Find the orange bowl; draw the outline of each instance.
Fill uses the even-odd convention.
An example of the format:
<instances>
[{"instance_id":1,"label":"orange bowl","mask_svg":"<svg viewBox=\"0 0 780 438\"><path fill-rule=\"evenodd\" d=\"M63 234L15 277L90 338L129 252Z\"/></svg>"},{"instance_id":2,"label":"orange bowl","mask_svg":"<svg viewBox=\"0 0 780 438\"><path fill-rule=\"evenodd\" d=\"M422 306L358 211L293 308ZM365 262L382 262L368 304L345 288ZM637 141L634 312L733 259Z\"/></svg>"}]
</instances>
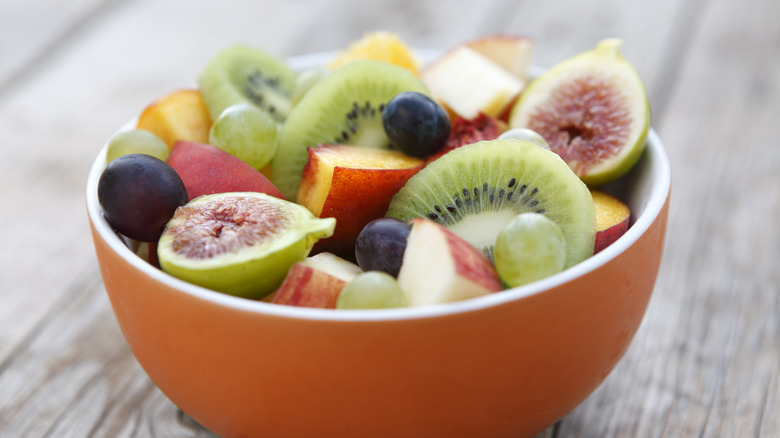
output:
<instances>
[{"instance_id":1,"label":"orange bowl","mask_svg":"<svg viewBox=\"0 0 780 438\"><path fill-rule=\"evenodd\" d=\"M166 275L136 255L104 220L97 198L97 184L105 162L105 148L96 159L87 181L86 204L97 257L105 287L120 328L137 360L151 379L170 400L203 426L222 436L304 437L323 436L354 437L530 437L562 418L599 386L623 355L642 320L655 283L663 251L671 181L670 165L658 135L650 130L644 155L629 175L611 189L632 209L632 225L622 237L598 254L558 274L530 284L472 300L421 308L355 311L298 308L242 299L201 288ZM326 56L296 57L294 65L303 67L320 64Z\"/></svg>"}]
</instances>

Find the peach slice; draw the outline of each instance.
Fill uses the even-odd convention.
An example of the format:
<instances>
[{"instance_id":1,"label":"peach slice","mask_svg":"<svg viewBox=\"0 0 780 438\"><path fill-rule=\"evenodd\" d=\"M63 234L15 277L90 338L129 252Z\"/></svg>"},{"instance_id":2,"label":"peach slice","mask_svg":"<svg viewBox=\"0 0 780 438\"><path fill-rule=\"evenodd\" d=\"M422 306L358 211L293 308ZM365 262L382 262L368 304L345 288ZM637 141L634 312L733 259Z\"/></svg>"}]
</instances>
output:
<instances>
[{"instance_id":1,"label":"peach slice","mask_svg":"<svg viewBox=\"0 0 780 438\"><path fill-rule=\"evenodd\" d=\"M199 91L194 89L180 89L164 96L147 106L139 117L137 127L151 132L162 138L171 149L177 140L195 141L201 143L208 143L209 137L209 131L212 121L204 101Z\"/></svg>"},{"instance_id":2,"label":"peach slice","mask_svg":"<svg viewBox=\"0 0 780 438\"><path fill-rule=\"evenodd\" d=\"M424 166L424 161L396 151L355 146L337 145L325 145L308 150L309 158L304 168L297 196L297 202L307 207L315 216L336 218L337 224L333 237L319 241L316 250L333 252L338 255L349 258L354 258L354 247L357 237L364 226L374 219L384 216L393 196L406 182Z\"/></svg>"},{"instance_id":3,"label":"peach slice","mask_svg":"<svg viewBox=\"0 0 780 438\"><path fill-rule=\"evenodd\" d=\"M281 199L285 199L280 191L261 173L246 163L234 156L214 146L188 141L176 141L167 161L170 166L175 170L185 184L189 200L204 195L217 193L250 191L264 193Z\"/></svg>"},{"instance_id":4,"label":"peach slice","mask_svg":"<svg viewBox=\"0 0 780 438\"><path fill-rule=\"evenodd\" d=\"M481 251L457 235L438 223L422 218L416 218L409 221L412 225L397 282L406 295L410 306L422 306L457 301L485 295L502 290L502 286L493 264Z\"/></svg>"},{"instance_id":5,"label":"peach slice","mask_svg":"<svg viewBox=\"0 0 780 438\"><path fill-rule=\"evenodd\" d=\"M300 262L293 264L284 281L274 294L273 303L303 307L328 308L335 308L338 297L344 286L362 272L358 266L331 253L323 252L310 257Z\"/></svg>"},{"instance_id":6,"label":"peach slice","mask_svg":"<svg viewBox=\"0 0 780 438\"><path fill-rule=\"evenodd\" d=\"M498 117L517 97L524 88L525 82L486 57L466 46L460 46L449 51L423 71L421 77L436 99L452 112L466 119L474 119L480 112L492 117Z\"/></svg>"},{"instance_id":7,"label":"peach slice","mask_svg":"<svg viewBox=\"0 0 780 438\"><path fill-rule=\"evenodd\" d=\"M597 190L591 190L595 209L597 230L595 244L594 254L599 252L611 244L626 232L629 226L630 210L628 206L615 197L605 192Z\"/></svg>"}]
</instances>

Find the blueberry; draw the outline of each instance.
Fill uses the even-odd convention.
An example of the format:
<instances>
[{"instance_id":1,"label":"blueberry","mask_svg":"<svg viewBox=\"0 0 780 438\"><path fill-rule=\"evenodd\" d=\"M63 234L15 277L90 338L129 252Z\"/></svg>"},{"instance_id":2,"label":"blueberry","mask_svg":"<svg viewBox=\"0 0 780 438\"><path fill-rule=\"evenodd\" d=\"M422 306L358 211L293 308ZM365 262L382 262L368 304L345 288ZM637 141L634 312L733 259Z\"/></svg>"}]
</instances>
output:
<instances>
[{"instance_id":1,"label":"blueberry","mask_svg":"<svg viewBox=\"0 0 780 438\"><path fill-rule=\"evenodd\" d=\"M397 277L401 266L408 236L411 230L411 226L405 222L394 218L380 218L372 221L365 226L357 238L355 250L356 260L363 271L381 271Z\"/></svg>"},{"instance_id":2,"label":"blueberry","mask_svg":"<svg viewBox=\"0 0 780 438\"><path fill-rule=\"evenodd\" d=\"M450 131L450 122L448 114L444 108L426 95L416 92L402 92L391 99L384 108L382 112L382 119L385 131L391 142L407 155L422 158L432 155L443 148L446 144Z\"/></svg>"},{"instance_id":3,"label":"blueberry","mask_svg":"<svg viewBox=\"0 0 780 438\"><path fill-rule=\"evenodd\" d=\"M120 157L110 162L101 175L98 184L98 199L106 219L117 232L137 241L156 241L178 206L186 203L188 199L185 186L175 170L162 160L148 155L140 154L128 154Z\"/></svg>"}]
</instances>

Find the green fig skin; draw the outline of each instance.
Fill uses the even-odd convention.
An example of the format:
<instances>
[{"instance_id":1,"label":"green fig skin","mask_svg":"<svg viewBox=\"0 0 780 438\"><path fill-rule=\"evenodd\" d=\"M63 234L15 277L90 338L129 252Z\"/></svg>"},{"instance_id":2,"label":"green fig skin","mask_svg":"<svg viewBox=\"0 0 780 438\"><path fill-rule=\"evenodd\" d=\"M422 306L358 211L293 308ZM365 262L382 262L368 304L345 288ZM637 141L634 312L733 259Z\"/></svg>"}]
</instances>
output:
<instances>
[{"instance_id":1,"label":"green fig skin","mask_svg":"<svg viewBox=\"0 0 780 438\"><path fill-rule=\"evenodd\" d=\"M249 197L261 199L266 205L278 210L289 219L289 225L281 229L273 230L269 237L232 253L221 254L210 258L193 258L174 251L175 229L184 220L176 214L168 224L158 243L158 255L161 269L168 274L196 285L227 294L252 299L261 299L275 290L282 282L293 264L306 258L312 247L319 239L331 236L335 227L335 218L316 218L305 208L296 204L260 193L250 192L224 193L199 197L187 204L184 208L201 208L205 205L219 205L219 200L234 197Z\"/></svg>"}]
</instances>

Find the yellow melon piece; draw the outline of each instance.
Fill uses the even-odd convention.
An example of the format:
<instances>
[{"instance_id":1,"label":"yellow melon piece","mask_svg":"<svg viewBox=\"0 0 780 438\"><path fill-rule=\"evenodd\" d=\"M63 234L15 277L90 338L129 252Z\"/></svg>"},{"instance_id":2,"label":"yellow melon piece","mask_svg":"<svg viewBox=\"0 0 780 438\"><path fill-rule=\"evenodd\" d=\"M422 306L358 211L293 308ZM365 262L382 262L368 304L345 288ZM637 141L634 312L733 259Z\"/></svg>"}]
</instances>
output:
<instances>
[{"instance_id":1,"label":"yellow melon piece","mask_svg":"<svg viewBox=\"0 0 780 438\"><path fill-rule=\"evenodd\" d=\"M417 75L418 73L420 62L410 49L397 35L390 32L382 31L368 32L360 39L349 45L346 51L340 52L336 57L333 62L328 65L329 69L334 69L350 61L361 59L385 61L410 70L413 74Z\"/></svg>"}]
</instances>

